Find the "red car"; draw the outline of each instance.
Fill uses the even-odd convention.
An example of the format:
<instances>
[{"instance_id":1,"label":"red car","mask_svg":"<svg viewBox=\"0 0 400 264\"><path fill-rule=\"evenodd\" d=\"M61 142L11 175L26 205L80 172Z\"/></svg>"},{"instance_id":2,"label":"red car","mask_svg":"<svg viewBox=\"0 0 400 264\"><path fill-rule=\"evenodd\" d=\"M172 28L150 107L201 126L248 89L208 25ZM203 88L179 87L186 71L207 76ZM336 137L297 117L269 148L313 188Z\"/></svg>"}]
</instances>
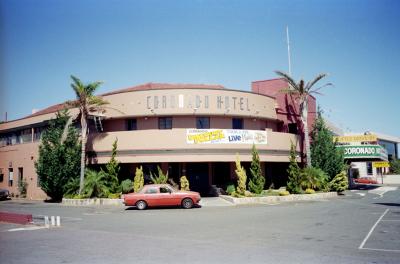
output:
<instances>
[{"instance_id":1,"label":"red car","mask_svg":"<svg viewBox=\"0 0 400 264\"><path fill-rule=\"evenodd\" d=\"M354 179L355 184L356 183L361 184L377 184L377 180L373 177L360 177L362 178Z\"/></svg>"},{"instance_id":2,"label":"red car","mask_svg":"<svg viewBox=\"0 0 400 264\"><path fill-rule=\"evenodd\" d=\"M146 185L137 193L132 193L124 195L124 204L127 206L136 206L140 210L146 209L147 207L162 206L181 206L186 209L192 208L193 206L198 204L201 199L200 194L196 192L188 191L178 191L168 184L152 184L150 185Z\"/></svg>"}]
</instances>

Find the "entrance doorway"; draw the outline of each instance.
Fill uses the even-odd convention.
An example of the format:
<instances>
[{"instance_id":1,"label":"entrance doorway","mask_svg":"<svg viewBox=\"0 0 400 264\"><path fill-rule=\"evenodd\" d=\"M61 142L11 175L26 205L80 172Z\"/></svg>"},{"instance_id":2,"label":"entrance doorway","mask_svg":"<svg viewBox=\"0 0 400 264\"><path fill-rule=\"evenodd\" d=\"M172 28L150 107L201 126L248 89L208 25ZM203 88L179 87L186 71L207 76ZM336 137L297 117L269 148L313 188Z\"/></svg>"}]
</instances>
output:
<instances>
[{"instance_id":1,"label":"entrance doorway","mask_svg":"<svg viewBox=\"0 0 400 264\"><path fill-rule=\"evenodd\" d=\"M209 172L208 163L187 163L186 166L186 172L190 185L190 189L193 191L199 192L202 196L208 196L209 194Z\"/></svg>"}]
</instances>

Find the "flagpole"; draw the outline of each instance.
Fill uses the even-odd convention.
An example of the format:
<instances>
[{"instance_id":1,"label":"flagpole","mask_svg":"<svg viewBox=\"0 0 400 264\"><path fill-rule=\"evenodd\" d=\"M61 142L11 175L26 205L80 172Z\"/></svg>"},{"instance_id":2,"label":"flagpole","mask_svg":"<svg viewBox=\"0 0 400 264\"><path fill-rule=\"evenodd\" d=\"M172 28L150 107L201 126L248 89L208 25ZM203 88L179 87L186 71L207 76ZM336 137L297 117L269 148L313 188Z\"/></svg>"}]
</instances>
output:
<instances>
[{"instance_id":1,"label":"flagpole","mask_svg":"<svg viewBox=\"0 0 400 264\"><path fill-rule=\"evenodd\" d=\"M289 74L291 77L291 64L290 49L289 33L288 25L286 28L287 42L288 56L288 60Z\"/></svg>"}]
</instances>

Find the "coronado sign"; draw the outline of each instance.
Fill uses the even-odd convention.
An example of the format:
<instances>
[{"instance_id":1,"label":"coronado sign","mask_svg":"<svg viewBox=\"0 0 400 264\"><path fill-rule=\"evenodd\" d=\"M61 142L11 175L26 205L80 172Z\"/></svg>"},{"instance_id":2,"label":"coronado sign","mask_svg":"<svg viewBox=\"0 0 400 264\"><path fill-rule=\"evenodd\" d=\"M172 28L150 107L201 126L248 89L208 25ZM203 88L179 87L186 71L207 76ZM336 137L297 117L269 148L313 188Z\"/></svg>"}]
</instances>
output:
<instances>
[{"instance_id":1,"label":"coronado sign","mask_svg":"<svg viewBox=\"0 0 400 264\"><path fill-rule=\"evenodd\" d=\"M383 159L387 160L387 153L385 149L382 146L378 145L365 145L357 146L350 145L346 146L336 146L339 148L343 149L344 153L345 159L353 158L376 158Z\"/></svg>"}]
</instances>

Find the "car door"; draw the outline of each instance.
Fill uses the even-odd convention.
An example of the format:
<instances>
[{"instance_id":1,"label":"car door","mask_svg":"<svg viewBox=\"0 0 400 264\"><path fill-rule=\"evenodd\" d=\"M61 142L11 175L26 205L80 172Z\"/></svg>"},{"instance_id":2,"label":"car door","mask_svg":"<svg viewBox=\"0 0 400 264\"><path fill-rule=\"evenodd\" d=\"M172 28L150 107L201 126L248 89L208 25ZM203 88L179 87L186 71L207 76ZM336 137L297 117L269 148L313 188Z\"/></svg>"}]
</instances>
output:
<instances>
[{"instance_id":1,"label":"car door","mask_svg":"<svg viewBox=\"0 0 400 264\"><path fill-rule=\"evenodd\" d=\"M174 199L174 194L173 196L172 190L171 190L166 186L161 186L159 189L160 205L165 206L172 206L176 205L176 203Z\"/></svg>"},{"instance_id":2,"label":"car door","mask_svg":"<svg viewBox=\"0 0 400 264\"><path fill-rule=\"evenodd\" d=\"M150 187L146 189L144 193L144 199L148 205L149 206L159 206L159 188L155 187Z\"/></svg>"}]
</instances>

